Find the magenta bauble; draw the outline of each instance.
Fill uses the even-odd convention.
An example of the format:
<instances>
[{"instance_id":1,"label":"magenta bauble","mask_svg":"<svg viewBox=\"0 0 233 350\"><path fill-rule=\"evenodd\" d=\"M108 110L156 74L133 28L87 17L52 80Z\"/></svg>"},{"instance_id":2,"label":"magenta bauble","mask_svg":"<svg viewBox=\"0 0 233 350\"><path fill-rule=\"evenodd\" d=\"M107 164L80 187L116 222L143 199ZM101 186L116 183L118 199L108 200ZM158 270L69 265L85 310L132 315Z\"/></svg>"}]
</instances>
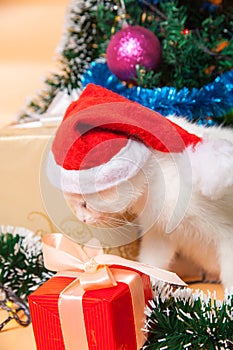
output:
<instances>
[{"instance_id":1,"label":"magenta bauble","mask_svg":"<svg viewBox=\"0 0 233 350\"><path fill-rule=\"evenodd\" d=\"M130 82L136 75L136 65L144 66L147 71L152 69L154 72L158 69L161 59L162 52L160 43L157 37L149 30L140 26L128 26L118 31L115 35L113 35L108 45L106 54L107 64L110 71L123 81Z\"/></svg>"}]
</instances>

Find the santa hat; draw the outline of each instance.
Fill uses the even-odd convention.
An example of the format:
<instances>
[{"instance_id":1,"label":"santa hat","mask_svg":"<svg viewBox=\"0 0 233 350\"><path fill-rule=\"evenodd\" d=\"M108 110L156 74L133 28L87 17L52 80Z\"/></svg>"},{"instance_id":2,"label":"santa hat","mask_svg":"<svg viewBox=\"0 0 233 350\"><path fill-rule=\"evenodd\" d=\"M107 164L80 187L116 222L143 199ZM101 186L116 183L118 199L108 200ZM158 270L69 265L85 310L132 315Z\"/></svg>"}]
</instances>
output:
<instances>
[{"instance_id":1,"label":"santa hat","mask_svg":"<svg viewBox=\"0 0 233 350\"><path fill-rule=\"evenodd\" d=\"M151 156L151 149L162 152L181 153L188 147L194 147L203 140L196 135L190 133L158 113L125 98L102 87L90 83L83 91L78 100L72 103L68 108L55 136L49 156L47 171L50 181L56 186L66 192L87 194L104 190L121 183L135 176Z\"/></svg>"}]
</instances>

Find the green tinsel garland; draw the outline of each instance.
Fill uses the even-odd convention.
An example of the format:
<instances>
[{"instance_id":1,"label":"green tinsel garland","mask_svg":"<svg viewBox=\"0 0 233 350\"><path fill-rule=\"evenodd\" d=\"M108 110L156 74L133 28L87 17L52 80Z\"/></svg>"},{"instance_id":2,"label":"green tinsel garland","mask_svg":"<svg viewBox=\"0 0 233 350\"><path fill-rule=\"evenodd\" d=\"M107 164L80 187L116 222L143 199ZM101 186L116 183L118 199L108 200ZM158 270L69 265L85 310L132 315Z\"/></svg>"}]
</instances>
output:
<instances>
[{"instance_id":1,"label":"green tinsel garland","mask_svg":"<svg viewBox=\"0 0 233 350\"><path fill-rule=\"evenodd\" d=\"M173 290L169 285L160 283L154 287L154 298L150 303L146 310L147 318L146 331L149 331L149 338L143 349L154 350L205 349L214 350L219 349L233 349L233 291L227 292L223 301L217 300L215 295L206 295L200 291L194 291L188 288ZM0 240L0 282L3 286L11 288L19 297L24 298L54 274L44 268L41 247L41 239L32 232L23 228L1 227Z\"/></svg>"}]
</instances>

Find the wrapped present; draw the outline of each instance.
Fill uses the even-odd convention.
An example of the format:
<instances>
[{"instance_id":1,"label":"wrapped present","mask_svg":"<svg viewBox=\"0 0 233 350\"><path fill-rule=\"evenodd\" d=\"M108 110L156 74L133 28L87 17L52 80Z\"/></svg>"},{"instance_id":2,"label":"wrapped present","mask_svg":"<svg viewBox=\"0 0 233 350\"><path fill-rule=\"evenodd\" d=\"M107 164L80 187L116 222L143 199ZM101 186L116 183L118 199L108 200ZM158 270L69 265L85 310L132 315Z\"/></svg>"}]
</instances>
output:
<instances>
[{"instance_id":1,"label":"wrapped present","mask_svg":"<svg viewBox=\"0 0 233 350\"><path fill-rule=\"evenodd\" d=\"M22 124L24 125L12 124L0 129L0 171L1 175L0 190L0 194L3 201L0 214L0 223L6 225L19 226L26 227L31 230L39 233L48 232L54 232L54 226L47 214L41 197L40 186L40 171L41 159L45 148L52 135L56 130L56 126L38 126L32 126L33 123Z\"/></svg>"},{"instance_id":2,"label":"wrapped present","mask_svg":"<svg viewBox=\"0 0 233 350\"><path fill-rule=\"evenodd\" d=\"M82 248L62 234L51 234L44 237L44 259L46 267L59 272L53 277L29 296L29 303L34 333L38 350L108 350L136 350L141 348L146 341L145 324L145 307L148 301L152 296L150 276L177 285L186 285L176 274L132 261L110 254L104 254L101 249L93 248L93 244Z\"/></svg>"},{"instance_id":3,"label":"wrapped present","mask_svg":"<svg viewBox=\"0 0 233 350\"><path fill-rule=\"evenodd\" d=\"M19 122L13 122L1 128L0 129L0 171L1 175L0 190L1 199L4 199L4 205L2 205L0 213L0 223L5 225L20 226L25 227L37 233L42 234L57 231L57 224L60 230L63 222L64 229L68 230L70 218L70 212L68 209L58 222L55 219L48 210L48 206L44 199L43 188L41 189L42 168L48 146L61 121L65 111L71 101L69 96L64 92L59 92L44 114L40 114L34 113L31 119L26 119ZM61 195L58 191L54 191L51 195L59 199ZM72 96L73 99L78 96Z\"/></svg>"}]
</instances>

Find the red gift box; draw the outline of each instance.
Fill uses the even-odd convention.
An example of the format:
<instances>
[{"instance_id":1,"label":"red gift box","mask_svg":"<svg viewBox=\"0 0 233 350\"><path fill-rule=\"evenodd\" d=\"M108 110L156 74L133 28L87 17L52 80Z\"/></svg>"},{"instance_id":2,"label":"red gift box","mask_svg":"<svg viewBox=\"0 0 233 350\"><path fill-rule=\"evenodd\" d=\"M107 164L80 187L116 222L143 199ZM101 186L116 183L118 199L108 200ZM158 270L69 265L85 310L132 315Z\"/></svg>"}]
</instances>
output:
<instances>
[{"instance_id":1,"label":"red gift box","mask_svg":"<svg viewBox=\"0 0 233 350\"><path fill-rule=\"evenodd\" d=\"M35 338L38 350L137 350L142 347L146 339L143 329L145 325L145 306L152 297L151 285L149 276L171 283L181 285L186 285L179 277L170 272L158 269L154 267L127 260L117 256L105 254L99 248L87 247L82 248L66 237L60 234L50 234L43 237L44 245L43 249L45 266L51 270L60 271L57 275L53 277L29 296L29 304Z\"/></svg>"},{"instance_id":2,"label":"red gift box","mask_svg":"<svg viewBox=\"0 0 233 350\"><path fill-rule=\"evenodd\" d=\"M140 349L146 339L146 337L142 330L145 318L144 313L144 306L148 299L151 298L151 289L149 277L129 270L115 269L110 269L116 279L125 279L125 282L119 282L113 287L87 291L81 296L75 296L80 298L83 311L84 320L78 324L74 325L76 316L75 302L71 300L70 305L71 313L67 310L68 315L67 317L68 327L72 326L74 333L70 340L74 349L83 350L87 348L80 347L79 330L85 330L88 349L93 350L102 350L106 349L117 350L133 350ZM61 292L76 279L69 277L53 277L29 296L29 303L34 333L38 350L71 350L69 344L65 345L59 312L59 301ZM130 288L127 282L132 285ZM80 321L80 314L78 321Z\"/></svg>"}]
</instances>

